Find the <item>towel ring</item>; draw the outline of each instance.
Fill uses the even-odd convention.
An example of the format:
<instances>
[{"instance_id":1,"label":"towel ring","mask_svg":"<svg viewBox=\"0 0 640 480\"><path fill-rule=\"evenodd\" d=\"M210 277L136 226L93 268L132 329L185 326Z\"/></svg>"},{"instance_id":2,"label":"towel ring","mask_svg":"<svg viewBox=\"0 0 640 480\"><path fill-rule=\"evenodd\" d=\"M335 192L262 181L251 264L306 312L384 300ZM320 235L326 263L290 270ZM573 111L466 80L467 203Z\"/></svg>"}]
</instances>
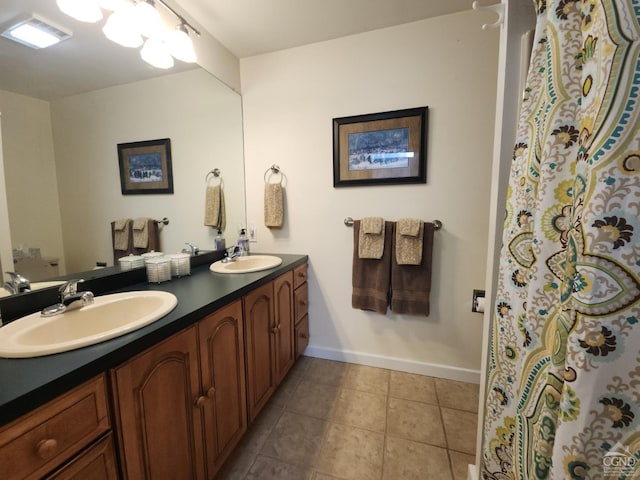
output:
<instances>
[{"instance_id":1,"label":"towel ring","mask_svg":"<svg viewBox=\"0 0 640 480\"><path fill-rule=\"evenodd\" d=\"M213 175L214 179L217 178L219 181L221 186L222 184L222 178L220 170L218 168L214 168L214 169L208 172L205 178L205 183L208 183L211 175Z\"/></svg>"},{"instance_id":2,"label":"towel ring","mask_svg":"<svg viewBox=\"0 0 640 480\"><path fill-rule=\"evenodd\" d=\"M266 170L264 174L264 179L265 183L270 183L268 180L271 175L278 174L280 175L280 183L282 184L284 177L284 175L281 170L279 166L275 164L274 164Z\"/></svg>"}]
</instances>

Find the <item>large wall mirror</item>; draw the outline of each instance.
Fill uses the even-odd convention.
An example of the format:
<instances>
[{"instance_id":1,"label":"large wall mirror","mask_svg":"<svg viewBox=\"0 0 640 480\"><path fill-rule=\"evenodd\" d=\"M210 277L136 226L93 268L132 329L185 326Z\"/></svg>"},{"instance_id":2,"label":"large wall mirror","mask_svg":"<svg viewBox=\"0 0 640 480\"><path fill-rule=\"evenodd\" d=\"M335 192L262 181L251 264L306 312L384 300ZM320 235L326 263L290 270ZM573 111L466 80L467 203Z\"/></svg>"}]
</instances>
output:
<instances>
[{"instance_id":1,"label":"large wall mirror","mask_svg":"<svg viewBox=\"0 0 640 480\"><path fill-rule=\"evenodd\" d=\"M169 225L161 225L161 245L164 252L178 252L190 241L204 250L211 249L217 232L203 224L207 173L216 168L221 172L224 188L228 245L236 240L239 227L246 223L241 98L238 94L197 65L176 63L176 68L167 71L155 69L141 61L138 51L113 44L102 35L100 25L80 23L60 13L53 0L7 0L0 7L0 28L21 14L35 12L73 31L73 37L49 49L33 50L0 37L0 130L2 142L0 185L0 246L3 272L14 270L15 257L40 257L56 265L57 269L37 280L91 270L99 261L114 265L110 222L122 218L169 218ZM163 138L171 139L174 194L123 195L121 191L117 144ZM92 52L80 47L92 45Z\"/></svg>"}]
</instances>

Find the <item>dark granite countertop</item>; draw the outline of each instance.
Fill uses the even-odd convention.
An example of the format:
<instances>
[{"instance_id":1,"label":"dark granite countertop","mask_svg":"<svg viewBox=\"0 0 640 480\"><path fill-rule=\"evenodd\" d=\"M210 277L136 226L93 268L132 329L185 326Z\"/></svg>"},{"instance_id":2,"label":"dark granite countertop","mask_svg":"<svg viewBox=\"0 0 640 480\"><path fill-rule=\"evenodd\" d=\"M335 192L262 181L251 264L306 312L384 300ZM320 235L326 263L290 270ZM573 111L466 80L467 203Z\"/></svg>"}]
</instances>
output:
<instances>
[{"instance_id":1,"label":"dark granite countertop","mask_svg":"<svg viewBox=\"0 0 640 480\"><path fill-rule=\"evenodd\" d=\"M179 299L176 308L164 317L136 331L95 345L57 354L25 359L10 359L0 358L0 425L4 425L91 378L120 364L137 354L183 329L261 285L308 261L307 255L277 254L284 262L278 267L260 272L241 274L218 274L210 272L208 264L193 268L190 276L179 278L161 284L137 283L116 290L111 293L135 290L161 290L173 293Z\"/></svg>"}]
</instances>

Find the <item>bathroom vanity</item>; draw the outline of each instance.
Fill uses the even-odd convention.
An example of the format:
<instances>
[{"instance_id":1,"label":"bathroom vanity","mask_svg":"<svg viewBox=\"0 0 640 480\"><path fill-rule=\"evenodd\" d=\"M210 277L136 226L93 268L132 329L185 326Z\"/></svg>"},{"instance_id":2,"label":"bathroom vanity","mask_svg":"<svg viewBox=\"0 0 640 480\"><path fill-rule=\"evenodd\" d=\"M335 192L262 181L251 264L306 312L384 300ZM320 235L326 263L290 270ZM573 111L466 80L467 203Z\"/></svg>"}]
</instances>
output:
<instances>
[{"instance_id":1,"label":"bathroom vanity","mask_svg":"<svg viewBox=\"0 0 640 480\"><path fill-rule=\"evenodd\" d=\"M178 306L165 317L132 333L93 346L54 355L24 359L0 359L0 462L3 479L44 478L69 479L213 478L305 348L308 341L308 306L307 255L279 255L284 260L279 267L259 272L235 275L211 273L206 266L193 269L192 275L158 285L145 283L131 285L120 291L154 289L172 292L178 299Z\"/></svg>"}]
</instances>

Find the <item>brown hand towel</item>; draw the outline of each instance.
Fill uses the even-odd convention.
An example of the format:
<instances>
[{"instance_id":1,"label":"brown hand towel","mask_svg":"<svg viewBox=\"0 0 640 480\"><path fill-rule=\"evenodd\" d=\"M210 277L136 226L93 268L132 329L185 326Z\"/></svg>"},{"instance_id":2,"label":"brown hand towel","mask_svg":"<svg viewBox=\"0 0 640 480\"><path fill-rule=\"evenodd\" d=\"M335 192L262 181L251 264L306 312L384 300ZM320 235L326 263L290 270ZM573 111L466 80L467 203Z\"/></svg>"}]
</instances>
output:
<instances>
[{"instance_id":1,"label":"brown hand towel","mask_svg":"<svg viewBox=\"0 0 640 480\"><path fill-rule=\"evenodd\" d=\"M148 218L147 221L146 230L148 239L146 247L140 248L134 248L131 253L138 255L151 251L155 251L157 252L161 251L160 236L160 230L158 224L154 219Z\"/></svg>"},{"instance_id":2,"label":"brown hand towel","mask_svg":"<svg viewBox=\"0 0 640 480\"><path fill-rule=\"evenodd\" d=\"M396 255L396 262L400 265L420 265L422 261L423 239L424 224L420 219L404 218L398 220L396 224L396 236L395 241Z\"/></svg>"},{"instance_id":3,"label":"brown hand towel","mask_svg":"<svg viewBox=\"0 0 640 480\"><path fill-rule=\"evenodd\" d=\"M361 220L359 237L358 242L358 254L361 259L378 259L382 258L384 252L385 236L385 224L382 217L366 217Z\"/></svg>"},{"instance_id":4,"label":"brown hand towel","mask_svg":"<svg viewBox=\"0 0 640 480\"><path fill-rule=\"evenodd\" d=\"M283 188L281 183L266 183L264 193L264 218L265 226L272 228L280 228L283 226L284 214L284 195Z\"/></svg>"},{"instance_id":5,"label":"brown hand towel","mask_svg":"<svg viewBox=\"0 0 640 480\"><path fill-rule=\"evenodd\" d=\"M356 309L372 310L385 315L389 302L389 291L391 258L392 250L391 245L393 237L394 227L394 222L385 222L384 231L384 252L381 259L361 259L358 252L361 222L357 219L354 223L354 243L352 275L352 307Z\"/></svg>"},{"instance_id":6,"label":"brown hand towel","mask_svg":"<svg viewBox=\"0 0 640 480\"><path fill-rule=\"evenodd\" d=\"M141 248L145 249L148 248L149 240L148 230L147 227L150 219L145 217L137 218L133 221L133 244L134 248Z\"/></svg>"},{"instance_id":7,"label":"brown hand towel","mask_svg":"<svg viewBox=\"0 0 640 480\"><path fill-rule=\"evenodd\" d=\"M391 309L394 313L403 314L428 316L430 308L429 299L431 276L433 240L434 227L432 223L425 223L423 227L422 256L422 262L418 265L399 265L396 258L397 245L394 241L391 269Z\"/></svg>"},{"instance_id":8,"label":"brown hand towel","mask_svg":"<svg viewBox=\"0 0 640 480\"><path fill-rule=\"evenodd\" d=\"M127 251L129 248L129 242L131 223L131 219L120 219L112 222L112 228L114 233L113 242L113 246L114 250Z\"/></svg>"},{"instance_id":9,"label":"brown hand towel","mask_svg":"<svg viewBox=\"0 0 640 480\"><path fill-rule=\"evenodd\" d=\"M226 216L224 195L224 191L221 184L216 185L208 185L205 194L205 212L204 225L214 227L214 228L224 230L226 226Z\"/></svg>"}]
</instances>

